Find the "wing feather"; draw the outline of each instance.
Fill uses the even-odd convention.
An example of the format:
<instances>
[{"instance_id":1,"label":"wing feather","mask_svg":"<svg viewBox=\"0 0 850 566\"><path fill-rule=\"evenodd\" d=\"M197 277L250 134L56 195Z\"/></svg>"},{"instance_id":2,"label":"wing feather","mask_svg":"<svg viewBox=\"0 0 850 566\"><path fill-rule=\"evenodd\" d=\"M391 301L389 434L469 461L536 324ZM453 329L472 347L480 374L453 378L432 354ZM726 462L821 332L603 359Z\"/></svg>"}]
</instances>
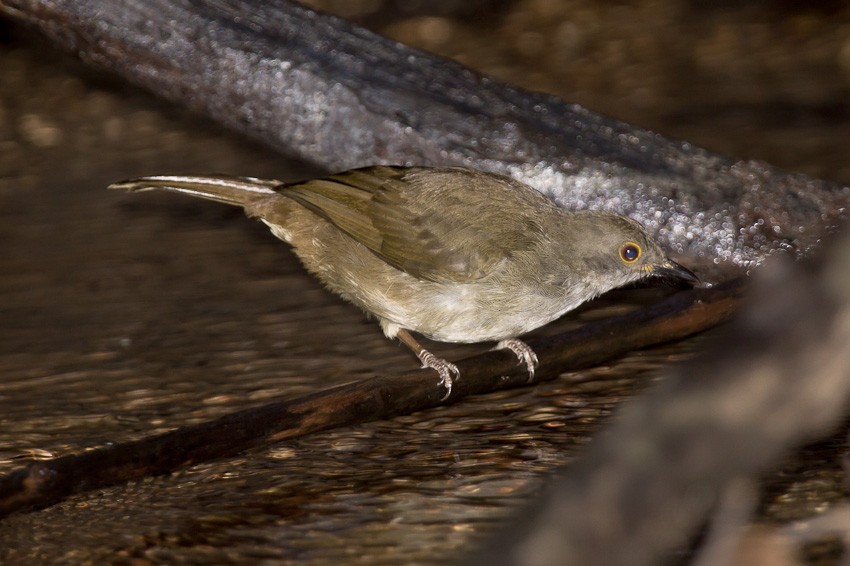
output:
<instances>
[{"instance_id":1,"label":"wing feather","mask_svg":"<svg viewBox=\"0 0 850 566\"><path fill-rule=\"evenodd\" d=\"M332 223L391 265L416 277L434 281L469 282L483 277L515 253L532 248L543 237L539 221L541 207L554 206L535 190L509 178L471 170L450 168L407 168L379 166L350 171L326 178L283 187L280 191Z\"/></svg>"}]
</instances>

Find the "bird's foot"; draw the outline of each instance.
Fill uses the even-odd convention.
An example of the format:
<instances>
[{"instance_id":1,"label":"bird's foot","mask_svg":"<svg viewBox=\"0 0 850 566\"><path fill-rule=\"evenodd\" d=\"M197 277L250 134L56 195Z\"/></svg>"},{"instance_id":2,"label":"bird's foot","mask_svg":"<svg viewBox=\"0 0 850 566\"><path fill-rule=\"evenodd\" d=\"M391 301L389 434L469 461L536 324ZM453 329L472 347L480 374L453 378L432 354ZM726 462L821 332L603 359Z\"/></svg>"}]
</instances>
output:
<instances>
[{"instance_id":1,"label":"bird's foot","mask_svg":"<svg viewBox=\"0 0 850 566\"><path fill-rule=\"evenodd\" d=\"M524 363L528 373L528 383L531 383L534 379L536 367L538 366L539 362L537 355L525 342L515 338L499 341L494 349L510 349L517 357L520 364Z\"/></svg>"},{"instance_id":2,"label":"bird's foot","mask_svg":"<svg viewBox=\"0 0 850 566\"><path fill-rule=\"evenodd\" d=\"M453 381L460 378L460 374L459 369L453 364L442 358L436 356L426 350L422 349L418 355L423 368L430 368L436 370L440 376L440 380L439 384L444 386L446 390L446 394L441 398L441 402L447 399L451 393ZM452 377L454 373L454 379Z\"/></svg>"}]
</instances>

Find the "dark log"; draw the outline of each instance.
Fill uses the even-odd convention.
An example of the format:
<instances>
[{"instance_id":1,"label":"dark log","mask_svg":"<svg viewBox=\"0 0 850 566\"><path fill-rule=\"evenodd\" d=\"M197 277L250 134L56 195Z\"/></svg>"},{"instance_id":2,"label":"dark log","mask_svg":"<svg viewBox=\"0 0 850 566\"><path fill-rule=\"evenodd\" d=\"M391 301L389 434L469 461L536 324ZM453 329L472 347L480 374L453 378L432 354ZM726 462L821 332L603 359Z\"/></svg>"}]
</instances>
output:
<instances>
[{"instance_id":1,"label":"dark log","mask_svg":"<svg viewBox=\"0 0 850 566\"><path fill-rule=\"evenodd\" d=\"M0 479L0 517L20 509L48 505L74 493L164 473L209 460L231 456L253 448L322 430L408 414L438 405L444 392L432 370L420 370L395 376L381 376L333 388L296 399L272 403L228 415L210 422L185 427L154 437L33 463ZM597 322L558 336L529 342L539 355L538 379L552 379L565 370L581 369L622 355L632 350L679 339L714 326L728 318L736 306L741 288L741 282L734 282L715 289L701 289L680 293L652 306ZM527 375L511 352L499 349L457 362L462 376L455 384L448 402L455 402L467 396L527 383Z\"/></svg>"},{"instance_id":2,"label":"dark log","mask_svg":"<svg viewBox=\"0 0 850 566\"><path fill-rule=\"evenodd\" d=\"M333 171L377 163L456 164L507 173L531 184L569 208L605 208L622 212L642 222L673 252L688 256L687 263L704 274L736 274L779 248L805 253L835 224L850 196L844 187L781 171L760 162L732 160L593 113L550 96L521 90L480 75L456 63L395 43L333 16L321 14L286 0L255 2L237 0L0 0L0 12L38 28L66 49L164 97L204 113L224 125ZM228 173L251 175L250 170Z\"/></svg>"}]
</instances>

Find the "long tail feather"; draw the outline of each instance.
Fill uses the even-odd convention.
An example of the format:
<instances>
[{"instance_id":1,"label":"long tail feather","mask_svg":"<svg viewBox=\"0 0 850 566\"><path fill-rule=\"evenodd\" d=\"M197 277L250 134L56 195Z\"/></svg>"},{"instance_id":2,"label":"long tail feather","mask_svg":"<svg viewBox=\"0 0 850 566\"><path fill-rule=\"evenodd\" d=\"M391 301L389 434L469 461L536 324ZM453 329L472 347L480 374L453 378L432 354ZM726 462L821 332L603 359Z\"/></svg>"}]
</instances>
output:
<instances>
[{"instance_id":1,"label":"long tail feather","mask_svg":"<svg viewBox=\"0 0 850 566\"><path fill-rule=\"evenodd\" d=\"M275 188L284 184L279 181L253 178L249 177L228 177L220 176L152 176L133 179L112 184L107 188L131 191L163 190L183 193L232 205L243 206L260 197L276 194Z\"/></svg>"}]
</instances>

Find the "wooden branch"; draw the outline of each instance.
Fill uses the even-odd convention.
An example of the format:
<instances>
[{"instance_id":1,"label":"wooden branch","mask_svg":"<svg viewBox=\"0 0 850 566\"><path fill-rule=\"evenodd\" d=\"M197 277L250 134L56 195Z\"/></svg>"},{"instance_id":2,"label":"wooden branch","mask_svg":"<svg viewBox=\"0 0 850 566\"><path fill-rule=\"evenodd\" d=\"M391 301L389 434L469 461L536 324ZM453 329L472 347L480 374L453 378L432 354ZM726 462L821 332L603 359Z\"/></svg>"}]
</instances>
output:
<instances>
[{"instance_id":1,"label":"wooden branch","mask_svg":"<svg viewBox=\"0 0 850 566\"><path fill-rule=\"evenodd\" d=\"M154 437L33 463L0 479L0 516L22 509L50 505L71 494L172 471L208 460L232 456L250 449L322 430L408 414L439 405L443 393L432 370L419 370L394 376L381 376L328 389L296 399L272 403L227 415L209 422L185 427ZM677 294L657 304L620 316L588 324L579 329L556 336L529 342L541 359L537 379L553 379L561 372L589 367L636 349L679 339L715 326L729 317L738 303L743 282L737 281L712 289L697 289ZM462 376L455 384L449 402L455 402L467 396L525 384L528 376L509 351L491 351L457 362Z\"/></svg>"},{"instance_id":2,"label":"wooden branch","mask_svg":"<svg viewBox=\"0 0 850 566\"><path fill-rule=\"evenodd\" d=\"M335 171L378 163L428 165L462 165L509 174L548 194L563 207L612 207L643 223L659 241L689 257L686 265L703 273L723 271L725 279L777 249L806 251L820 240L850 200L841 187L753 161L733 160L594 113L549 95L525 91L480 75L456 63L394 42L340 19L286 0L256 2L241 0L0 0L0 13L38 28L62 47L165 98L208 115L216 121L285 152Z\"/></svg>"}]
</instances>

